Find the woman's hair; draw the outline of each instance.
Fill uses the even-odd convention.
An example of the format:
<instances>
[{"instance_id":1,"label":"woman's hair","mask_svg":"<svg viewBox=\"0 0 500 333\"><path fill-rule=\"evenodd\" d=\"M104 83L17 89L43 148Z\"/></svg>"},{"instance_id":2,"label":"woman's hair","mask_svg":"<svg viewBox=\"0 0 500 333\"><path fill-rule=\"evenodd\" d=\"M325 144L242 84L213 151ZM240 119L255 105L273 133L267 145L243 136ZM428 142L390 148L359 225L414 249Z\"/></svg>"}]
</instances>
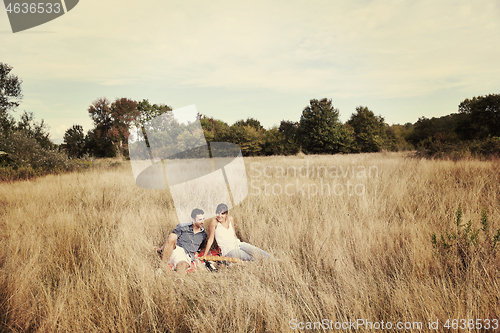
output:
<instances>
[{"instance_id":1,"label":"woman's hair","mask_svg":"<svg viewBox=\"0 0 500 333\"><path fill-rule=\"evenodd\" d=\"M216 209L216 214L227 212L228 212L228 206L226 204L222 203L218 205Z\"/></svg>"}]
</instances>

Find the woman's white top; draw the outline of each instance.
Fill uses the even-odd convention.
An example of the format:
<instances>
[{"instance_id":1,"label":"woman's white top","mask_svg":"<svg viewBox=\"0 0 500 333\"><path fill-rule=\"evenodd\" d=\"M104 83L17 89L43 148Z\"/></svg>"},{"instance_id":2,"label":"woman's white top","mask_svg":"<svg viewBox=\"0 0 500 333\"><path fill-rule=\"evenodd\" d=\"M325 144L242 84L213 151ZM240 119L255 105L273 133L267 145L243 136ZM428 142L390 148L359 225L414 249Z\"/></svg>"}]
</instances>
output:
<instances>
[{"instance_id":1,"label":"woman's white top","mask_svg":"<svg viewBox=\"0 0 500 333\"><path fill-rule=\"evenodd\" d=\"M235 231L233 227L231 222L229 222L229 228L226 229L219 221L215 230L215 238L219 247L221 248L222 256L226 256L226 254L235 249L239 247L240 240L235 237Z\"/></svg>"}]
</instances>

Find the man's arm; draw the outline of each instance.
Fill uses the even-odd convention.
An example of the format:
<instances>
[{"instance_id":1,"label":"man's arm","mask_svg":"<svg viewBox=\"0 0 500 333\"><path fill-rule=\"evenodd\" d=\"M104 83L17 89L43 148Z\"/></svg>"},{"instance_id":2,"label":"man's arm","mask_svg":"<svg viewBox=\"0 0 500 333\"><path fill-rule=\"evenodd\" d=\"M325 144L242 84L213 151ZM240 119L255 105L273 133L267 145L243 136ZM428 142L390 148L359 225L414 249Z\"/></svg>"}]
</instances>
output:
<instances>
[{"instance_id":1,"label":"man's arm","mask_svg":"<svg viewBox=\"0 0 500 333\"><path fill-rule=\"evenodd\" d=\"M176 235L178 240L182 233L182 228L181 224L177 224L177 225L174 229L172 233Z\"/></svg>"}]
</instances>

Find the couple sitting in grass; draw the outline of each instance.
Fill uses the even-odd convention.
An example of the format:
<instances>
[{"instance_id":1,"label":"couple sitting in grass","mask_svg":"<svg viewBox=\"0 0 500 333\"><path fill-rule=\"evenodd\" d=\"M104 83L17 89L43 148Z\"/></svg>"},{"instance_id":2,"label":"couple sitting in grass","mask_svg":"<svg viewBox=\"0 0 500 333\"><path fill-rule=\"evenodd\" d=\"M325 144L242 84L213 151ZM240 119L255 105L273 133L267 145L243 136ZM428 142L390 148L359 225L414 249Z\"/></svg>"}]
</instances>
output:
<instances>
[{"instance_id":1,"label":"couple sitting in grass","mask_svg":"<svg viewBox=\"0 0 500 333\"><path fill-rule=\"evenodd\" d=\"M268 259L270 254L262 250L245 242L241 242L236 236L234 228L234 219L228 213L228 208L226 204L220 203L216 209L216 217L211 220L208 227L209 235L206 232L203 226L204 222L204 211L200 209L194 209L191 214L191 223L182 223L177 225L173 232L167 238L166 242L158 251L164 263L170 263L179 274L184 274L190 267L191 262L195 261L195 254L200 250L200 246L203 242L208 237L207 243L204 252L204 256L208 255L211 247L215 238L222 252L222 256L227 257L236 258L247 261L260 257Z\"/></svg>"}]
</instances>

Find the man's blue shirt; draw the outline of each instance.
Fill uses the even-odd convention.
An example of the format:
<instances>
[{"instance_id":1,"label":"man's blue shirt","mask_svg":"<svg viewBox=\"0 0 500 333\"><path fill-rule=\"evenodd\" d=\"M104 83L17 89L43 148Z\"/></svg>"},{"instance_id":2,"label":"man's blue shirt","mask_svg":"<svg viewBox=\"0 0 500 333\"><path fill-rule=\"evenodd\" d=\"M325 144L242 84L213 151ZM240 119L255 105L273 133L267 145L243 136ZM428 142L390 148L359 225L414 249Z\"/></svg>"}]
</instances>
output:
<instances>
[{"instance_id":1,"label":"man's blue shirt","mask_svg":"<svg viewBox=\"0 0 500 333\"><path fill-rule=\"evenodd\" d=\"M188 223L181 223L176 226L173 233L177 235L177 245L183 248L186 253L192 256L196 252L197 252L202 242L207 238L207 234L204 228L202 226L201 231L195 234L193 230L193 223L192 222Z\"/></svg>"}]
</instances>

